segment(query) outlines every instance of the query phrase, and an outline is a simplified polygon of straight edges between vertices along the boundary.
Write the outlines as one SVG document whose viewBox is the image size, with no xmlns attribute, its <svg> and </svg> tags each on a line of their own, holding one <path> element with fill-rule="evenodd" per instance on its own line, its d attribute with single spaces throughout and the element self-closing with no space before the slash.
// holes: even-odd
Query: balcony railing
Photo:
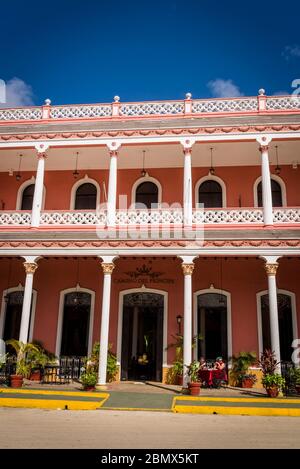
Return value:
<svg viewBox="0 0 300 469">
<path fill-rule="evenodd" d="M 230 115 L 288 112 L 300 112 L 300 99 L 296 96 L 292 95 L 282 96 L 266 96 L 263 93 L 256 97 L 223 98 L 207 99 L 192 99 L 189 95 L 186 100 L 168 101 L 152 101 L 120 103 L 116 96 L 114 103 L 107 104 L 89 104 L 69 105 L 51 106 L 49 100 L 42 106 L 0 109 L 0 123 L 25 121 L 29 122 L 36 121 L 47 121 L 101 119 L 122 118 L 122 120 L 131 118 L 162 117 L 168 116 L 170 117 L 191 116 Z"/>
<path fill-rule="evenodd" d="M 218 225 L 263 225 L 263 213 L 261 208 L 220 208 L 218 209 L 194 209 L 192 219 L 193 225 L 215 226 Z M 141 209 L 117 210 L 115 223 L 117 227 L 136 226 L 148 226 L 149 224 L 159 226 L 179 226 L 183 224 L 183 213 L 182 208 L 164 208 L 149 210 Z M 43 228 L 57 226 L 80 226 L 84 227 L 93 226 L 97 226 L 101 228 L 106 228 L 108 220 L 106 211 L 85 211 L 81 210 L 65 211 L 52 211 L 41 211 L 40 226 Z M 0 227 L 29 227 L 31 222 L 31 213 L 26 211 L 0 211 Z M 295 224 L 300 223 L 300 207 L 289 208 L 274 208 L 273 213 L 274 223 L 278 225 L 285 224 Z"/>
</svg>

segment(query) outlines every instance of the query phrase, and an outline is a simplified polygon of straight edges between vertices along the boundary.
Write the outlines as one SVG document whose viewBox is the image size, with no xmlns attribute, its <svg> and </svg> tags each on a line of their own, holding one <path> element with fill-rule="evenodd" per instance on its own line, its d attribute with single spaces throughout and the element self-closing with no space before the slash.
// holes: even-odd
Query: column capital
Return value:
<svg viewBox="0 0 300 469">
<path fill-rule="evenodd" d="M 195 265 L 193 264 L 195 263 L 188 263 L 190 264 L 182 263 L 181 265 L 183 272 L 184 275 L 192 275 L 194 270 Z"/>
<path fill-rule="evenodd" d="M 272 263 L 266 263 L 264 267 L 265 267 L 265 270 L 268 276 L 274 276 L 276 275 L 279 264 L 276 262 Z"/>
<path fill-rule="evenodd" d="M 268 135 L 260 135 L 256 137 L 256 141 L 260 144 L 260 148 L 264 148 L 268 149 L 268 145 L 271 143 L 272 139 L 272 137 Z M 263 151 L 265 150 L 260 150 Z"/>
<path fill-rule="evenodd" d="M 107 143 L 107 146 L 109 150 L 110 156 L 118 156 L 118 153 L 121 146 L 121 143 L 117 141 L 111 141 Z"/>
<path fill-rule="evenodd" d="M 37 153 L 38 158 L 45 158 L 46 156 L 46 152 L 49 148 L 49 144 L 44 142 L 39 143 L 35 144 L 35 148 Z"/>
<path fill-rule="evenodd" d="M 108 274 L 111 275 L 115 267 L 116 266 L 112 263 L 106 263 L 102 262 L 101 267 L 102 265 L 103 272 L 104 274 Z"/>
<path fill-rule="evenodd" d="M 38 264 L 34 262 L 24 262 L 23 265 L 25 269 L 26 274 L 34 274 L 38 267 Z"/>
<path fill-rule="evenodd" d="M 183 151 L 185 155 L 187 154 L 191 154 L 192 146 L 193 146 L 195 142 L 195 138 L 183 138 L 185 139 L 180 139 L 180 142 L 183 147 Z"/>
</svg>

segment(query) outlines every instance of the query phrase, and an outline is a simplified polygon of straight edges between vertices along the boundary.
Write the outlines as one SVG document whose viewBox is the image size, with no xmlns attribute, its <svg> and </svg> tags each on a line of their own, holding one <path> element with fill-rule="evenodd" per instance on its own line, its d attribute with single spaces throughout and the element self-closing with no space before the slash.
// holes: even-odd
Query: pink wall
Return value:
<svg viewBox="0 0 300 469">
<path fill-rule="evenodd" d="M 260 176 L 261 171 L 259 166 L 241 167 L 217 167 L 215 175 L 223 179 L 227 189 L 227 207 L 238 207 L 241 199 L 241 207 L 254 207 L 253 188 L 254 182 Z M 71 189 L 75 182 L 72 171 L 46 171 L 45 176 L 46 198 L 45 209 L 68 210 L 70 206 Z M 150 175 L 158 180 L 162 186 L 162 201 L 170 204 L 176 202 L 182 203 L 183 181 L 183 168 L 155 168 L 149 171 Z M 9 177 L 7 173 L 1 172 L 0 177 L 0 211 L 2 207 L 2 202 L 4 202 L 6 210 L 15 210 L 18 188 L 27 180 L 34 176 L 35 172 L 24 172 L 21 179 L 18 183 L 14 177 Z M 280 176 L 286 184 L 287 194 L 287 205 L 292 206 L 300 206 L 299 171 L 293 169 L 289 166 L 282 166 Z M 140 178 L 140 169 L 120 169 L 118 173 L 118 194 L 127 194 L 129 205 L 131 201 L 132 187 L 135 181 Z M 105 202 L 103 192 L 103 181 L 108 186 L 108 170 L 81 170 L 79 175 L 83 178 L 85 174 L 98 182 L 101 188 L 101 202 Z M 193 200 L 195 191 L 195 185 L 200 178 L 208 174 L 208 168 L 198 168 L 193 168 Z"/>
<path fill-rule="evenodd" d="M 231 293 L 232 317 L 233 354 L 243 350 L 258 352 L 256 293 L 267 289 L 267 279 L 263 266 L 263 260 L 252 258 L 222 258 L 222 276 L 220 258 L 201 258 L 196 260 L 196 264 L 193 276 L 193 291 L 208 289 L 212 283 L 215 288 L 224 290 Z M 161 279 L 172 283 L 149 283 L 146 278 L 145 287 L 168 291 L 168 343 L 173 342 L 172 334 L 176 334 L 177 330 L 176 316 L 183 313 L 183 275 L 181 270 L 180 261 L 176 258 L 122 258 L 117 260 L 112 279 L 111 312 L 109 340 L 115 351 L 117 343 L 117 326 L 120 291 L 135 288 L 140 288 L 142 284 L 131 279 L 127 273 L 133 271 L 144 264 L 151 267 L 154 272 L 162 272 Z M 43 342 L 45 347 L 53 351 L 55 350 L 60 291 L 66 289 L 75 287 L 77 282 L 77 260 L 69 258 L 49 258 L 40 260 L 39 265 L 34 277 L 34 287 L 37 291 L 37 301 L 34 334 L 34 338 Z M 96 291 L 93 335 L 93 341 L 99 340 L 100 328 L 102 285 L 103 275 L 99 260 L 92 258 L 80 259 L 79 276 L 79 282 L 82 287 Z M 300 285 L 298 280 L 300 276 L 300 266 L 299 259 L 294 258 L 283 258 L 280 262 L 277 279 L 278 287 L 295 293 L 297 298 L 298 324 L 300 324 Z M 9 261 L 2 258 L 0 262 L 0 294 L 9 286 L 16 286 L 20 283 L 24 285 L 25 276 L 21 260 L 13 259 L 9 285 L 8 280 Z M 174 349 L 169 349 L 167 361 L 171 362 L 174 356 Z"/>
</svg>

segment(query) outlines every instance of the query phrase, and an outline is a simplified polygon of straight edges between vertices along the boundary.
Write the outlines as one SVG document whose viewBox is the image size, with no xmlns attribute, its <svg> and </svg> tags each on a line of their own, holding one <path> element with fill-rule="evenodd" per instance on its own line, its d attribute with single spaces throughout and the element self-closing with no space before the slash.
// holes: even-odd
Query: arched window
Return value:
<svg viewBox="0 0 300 469">
<path fill-rule="evenodd" d="M 273 179 L 271 179 L 272 200 L 272 202 L 273 207 L 281 207 L 283 206 L 282 193 L 281 185 L 276 181 Z M 257 186 L 257 195 L 258 207 L 262 207 L 262 182 L 260 181 Z"/>
<path fill-rule="evenodd" d="M 222 189 L 221 185 L 215 180 L 206 180 L 200 184 L 199 188 L 198 199 L 199 204 L 204 204 L 204 208 L 219 208 L 223 206 L 223 202 Z"/>
<path fill-rule="evenodd" d="M 21 206 L 21 210 L 32 210 L 34 192 L 35 184 L 29 184 L 31 185 L 27 185 L 23 191 L 22 195 Z"/>
<path fill-rule="evenodd" d="M 88 209 L 96 209 L 97 199 L 97 189 L 95 185 L 91 183 L 83 183 L 77 188 L 75 196 L 75 202 L 74 206 L 75 210 Z"/>
<path fill-rule="evenodd" d="M 158 186 L 154 183 L 150 181 L 144 181 L 146 182 L 142 182 L 137 186 L 135 196 L 135 203 L 138 204 L 143 204 L 149 209 L 157 207 L 159 201 L 158 200 Z"/>
</svg>

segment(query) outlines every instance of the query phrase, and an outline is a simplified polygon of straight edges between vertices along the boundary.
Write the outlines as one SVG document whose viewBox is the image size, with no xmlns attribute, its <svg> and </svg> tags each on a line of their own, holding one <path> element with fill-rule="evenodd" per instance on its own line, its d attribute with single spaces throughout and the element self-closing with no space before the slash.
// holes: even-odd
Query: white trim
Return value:
<svg viewBox="0 0 300 469">
<path fill-rule="evenodd" d="M 5 290 L 3 290 L 1 306 L 0 323 L 0 336 L 1 340 L 3 338 L 5 322 L 6 318 L 6 307 L 7 305 L 5 301 L 5 297 L 6 295 L 15 291 L 24 291 L 24 287 L 20 284 L 16 287 L 12 287 Z M 36 309 L 37 293 L 37 291 L 33 289 L 32 291 L 32 295 L 31 314 L 30 321 L 29 338 L 29 342 L 32 342 L 33 338 L 34 325 Z"/>
<path fill-rule="evenodd" d="M 117 331 L 117 363 L 120 367 L 120 373 L 121 371 L 121 362 L 122 340 L 123 316 L 123 308 L 124 296 L 131 293 L 154 293 L 162 295 L 164 298 L 163 326 L 163 355 L 162 366 L 165 367 L 167 366 L 167 343 L 168 321 L 168 293 L 167 291 L 148 288 L 141 287 L 139 288 L 134 288 L 120 291 L 119 296 L 118 326 Z"/>
<path fill-rule="evenodd" d="M 224 295 L 227 299 L 227 352 L 228 356 L 227 358 L 227 362 L 230 366 L 230 362 L 232 355 L 232 323 L 231 300 L 231 296 L 230 292 L 224 290 L 213 288 L 204 289 L 194 292 L 194 335 L 198 334 L 198 327 L 197 300 L 198 296 L 203 294 L 210 293 L 215 293 Z M 198 354 L 198 343 L 196 343 L 196 347 L 194 349 L 194 359 L 196 359 Z"/>
<path fill-rule="evenodd" d="M 70 210 L 75 210 L 75 202 L 76 192 L 79 187 L 80 186 L 86 183 L 90 183 L 94 185 L 95 186 L 97 191 L 96 198 L 96 209 L 100 203 L 100 195 L 101 191 L 99 183 L 96 180 L 89 178 L 87 174 L 84 177 L 77 181 L 76 182 L 72 187 L 71 191 L 70 204 Z"/>
<path fill-rule="evenodd" d="M 79 292 L 84 292 L 90 294 L 91 296 L 90 318 L 89 323 L 88 346 L 88 355 L 90 355 L 92 348 L 93 331 L 94 319 L 95 297 L 95 292 L 92 290 L 80 287 L 78 284 L 77 286 L 60 291 L 59 306 L 59 311 L 57 325 L 56 346 L 55 351 L 55 355 L 59 358 L 61 350 L 62 332 L 63 325 L 64 305 L 64 300 L 66 294 L 78 291 Z"/>
<path fill-rule="evenodd" d="M 199 201 L 199 188 L 202 183 L 206 181 L 211 180 L 215 181 L 219 183 L 222 189 L 222 208 L 226 207 L 227 201 L 226 185 L 224 181 L 220 178 L 218 176 L 207 174 L 209 175 L 204 176 L 197 181 L 195 187 L 195 206 L 198 207 Z"/>
<path fill-rule="evenodd" d="M 35 178 L 33 175 L 31 178 L 25 181 L 20 185 L 17 193 L 16 206 L 16 210 L 21 210 L 22 200 L 24 190 L 29 186 L 33 184 L 35 185 Z M 42 209 L 43 210 L 44 210 L 46 194 L 46 189 L 44 185 L 43 190 Z"/>
<path fill-rule="evenodd" d="M 261 310 L 261 297 L 269 294 L 268 290 L 258 292 L 256 295 L 257 309 L 257 329 L 258 335 L 259 357 L 263 351 L 262 323 Z M 296 302 L 296 297 L 295 293 L 287 290 L 281 289 L 277 289 L 277 294 L 280 293 L 290 297 L 291 301 L 292 315 L 292 319 L 293 339 L 297 339 L 298 337 L 297 315 Z"/>
<path fill-rule="evenodd" d="M 162 188 L 161 184 L 157 179 L 152 177 L 148 175 L 141 177 L 135 181 L 132 187 L 131 198 L 131 203 L 133 208 L 136 202 L 136 190 L 139 185 L 145 182 L 151 182 L 155 184 L 157 186 L 158 190 L 158 204 L 162 204 Z"/>
<path fill-rule="evenodd" d="M 271 179 L 272 179 L 277 182 L 278 182 L 281 188 L 282 200 L 282 206 L 285 207 L 287 206 L 287 202 L 286 187 L 285 183 L 283 179 L 277 175 L 271 174 Z M 258 197 L 257 188 L 262 179 L 262 176 L 259 176 L 255 181 L 253 187 L 254 203 L 254 207 L 258 207 Z"/>
</svg>

